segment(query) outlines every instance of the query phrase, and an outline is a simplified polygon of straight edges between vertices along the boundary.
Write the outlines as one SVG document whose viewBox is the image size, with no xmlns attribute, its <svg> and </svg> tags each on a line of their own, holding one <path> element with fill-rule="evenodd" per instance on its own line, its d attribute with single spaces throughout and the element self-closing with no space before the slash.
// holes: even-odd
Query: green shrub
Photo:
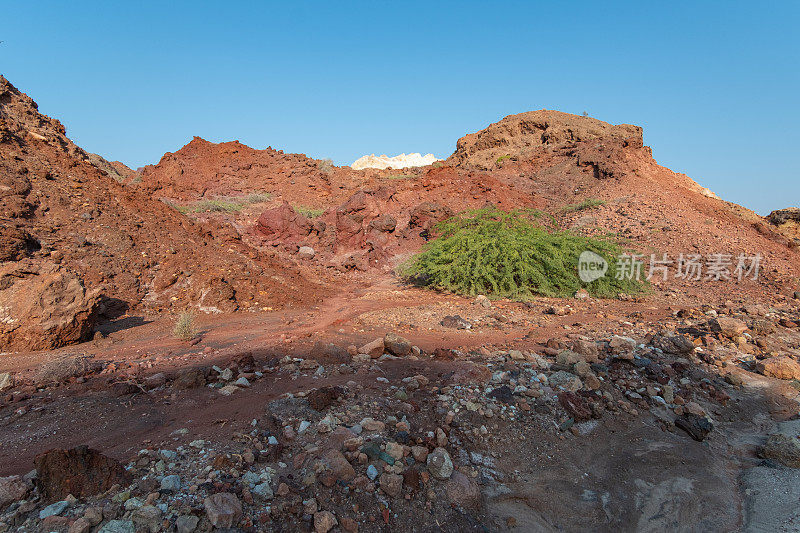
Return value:
<svg viewBox="0 0 800 533">
<path fill-rule="evenodd" d="M 194 204 L 191 210 L 194 212 L 232 212 L 241 210 L 243 208 L 243 204 L 236 202 L 216 199 L 214 200 L 202 200 Z"/>
<path fill-rule="evenodd" d="M 305 216 L 308 218 L 316 218 L 324 214 L 324 209 L 313 208 L 301 205 L 293 205 L 293 207 L 296 212 Z"/>
<path fill-rule="evenodd" d="M 601 206 L 607 203 L 603 200 L 593 198 L 589 198 L 577 204 L 571 204 L 563 207 L 561 210 L 562 213 L 571 213 L 581 211 L 583 210 Z"/>
<path fill-rule="evenodd" d="M 570 232 L 548 229 L 537 224 L 522 211 L 505 212 L 494 209 L 483 209 L 462 214 L 445 221 L 436 227 L 441 236 L 427 244 L 423 250 L 400 268 L 400 274 L 408 280 L 417 282 L 432 288 L 470 295 L 483 294 L 500 297 L 527 298 L 537 295 L 560 297 L 572 296 L 578 289 L 584 288 L 591 294 L 601 297 L 615 297 L 620 293 L 634 293 L 642 290 L 642 283 L 635 280 L 614 278 L 617 258 L 624 250 L 609 240 L 584 237 Z M 580 281 L 577 269 L 579 255 L 587 250 L 597 253 L 609 262 L 609 269 L 605 276 L 590 283 Z"/>
<path fill-rule="evenodd" d="M 194 324 L 194 313 L 190 310 L 186 310 L 181 313 L 176 321 L 173 331 L 174 336 L 178 339 L 185 341 L 189 341 L 197 336 L 197 331 Z"/>
<path fill-rule="evenodd" d="M 509 155 L 502 155 L 496 159 L 496 164 L 499 165 L 500 165 L 503 161 L 508 160 L 512 157 Z"/>
</svg>

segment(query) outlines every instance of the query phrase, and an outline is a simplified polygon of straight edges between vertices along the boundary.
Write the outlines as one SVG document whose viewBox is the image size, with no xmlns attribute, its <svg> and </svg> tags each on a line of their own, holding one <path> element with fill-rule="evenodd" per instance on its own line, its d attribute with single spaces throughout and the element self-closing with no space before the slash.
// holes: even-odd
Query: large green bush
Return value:
<svg viewBox="0 0 800 533">
<path fill-rule="evenodd" d="M 642 282 L 630 279 L 615 279 L 617 257 L 625 251 L 609 240 L 585 237 L 574 233 L 545 227 L 537 223 L 529 212 L 518 211 L 506 212 L 494 209 L 484 209 L 465 213 L 444 221 L 437 226 L 439 237 L 426 244 L 425 248 L 402 267 L 399 272 L 406 278 L 433 288 L 469 295 L 484 294 L 492 296 L 523 299 L 536 295 L 562 297 L 572 296 L 578 289 L 585 288 L 590 294 L 601 297 L 615 297 L 620 293 L 634 293 L 642 290 Z M 609 262 L 609 269 L 605 276 L 590 283 L 583 283 L 578 276 L 578 257 L 586 250 L 594 252 Z"/>
</svg>

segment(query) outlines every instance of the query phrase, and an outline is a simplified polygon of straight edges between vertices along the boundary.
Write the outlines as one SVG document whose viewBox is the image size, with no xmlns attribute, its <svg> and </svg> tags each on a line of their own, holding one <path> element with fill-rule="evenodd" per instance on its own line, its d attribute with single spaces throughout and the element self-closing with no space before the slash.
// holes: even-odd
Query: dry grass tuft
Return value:
<svg viewBox="0 0 800 533">
<path fill-rule="evenodd" d="M 185 341 L 189 341 L 195 338 L 198 332 L 194 323 L 194 313 L 190 310 L 186 310 L 180 314 L 175 324 L 173 331 L 173 335 L 178 339 Z"/>
</svg>

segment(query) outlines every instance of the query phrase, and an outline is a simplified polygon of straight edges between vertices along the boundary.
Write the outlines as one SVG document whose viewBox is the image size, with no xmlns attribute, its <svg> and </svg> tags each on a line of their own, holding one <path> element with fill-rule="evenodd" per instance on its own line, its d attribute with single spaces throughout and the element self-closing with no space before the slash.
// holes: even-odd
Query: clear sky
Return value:
<svg viewBox="0 0 800 533">
<path fill-rule="evenodd" d="M 722 197 L 763 213 L 800 203 L 800 133 L 800 2 L 649 2 L 309 2 L 63 2 L 10 1 L 0 11 L 0 72 L 39 103 L 40 110 L 63 121 L 70 137 L 84 148 L 135 167 L 158 161 L 165 151 L 176 151 L 196 134 L 214 142 L 237 139 L 256 148 L 273 147 L 347 164 L 367 153 L 432 152 L 442 158 L 453 152 L 457 138 L 513 113 L 545 108 L 590 115 L 608 122 L 640 124 L 657 161 L 715 191 Z"/>
</svg>

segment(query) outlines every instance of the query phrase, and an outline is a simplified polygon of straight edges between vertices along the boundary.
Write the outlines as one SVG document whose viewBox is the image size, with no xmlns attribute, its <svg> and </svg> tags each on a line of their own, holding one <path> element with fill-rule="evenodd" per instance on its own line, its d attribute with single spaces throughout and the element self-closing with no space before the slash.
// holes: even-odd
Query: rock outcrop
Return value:
<svg viewBox="0 0 800 533">
<path fill-rule="evenodd" d="M 355 170 L 360 170 L 369 168 L 378 169 L 398 169 L 414 167 L 418 167 L 430 165 L 440 160 L 430 153 L 423 156 L 419 153 L 413 153 L 407 154 L 403 153 L 396 156 L 390 157 L 386 155 L 377 156 L 374 154 L 363 156 L 351 164 L 351 168 Z"/>
<path fill-rule="evenodd" d="M 87 291 L 81 279 L 74 273 L 58 265 L 50 263 L 36 263 L 29 260 L 19 263 L 8 263 L 0 267 L 0 345 L 5 350 L 18 350 L 22 351 L 52 349 L 76 342 L 87 340 L 91 337 L 96 320 L 99 302 L 97 291 Z"/>
<path fill-rule="evenodd" d="M 448 159 L 448 163 L 461 167 L 487 170 L 495 168 L 505 160 L 528 160 L 548 150 L 562 150 L 576 157 L 580 166 L 591 167 L 597 177 L 619 177 L 620 172 L 609 163 L 617 164 L 624 158 L 623 149 L 643 149 L 642 128 L 625 124 L 616 126 L 595 119 L 555 111 L 541 110 L 510 115 L 478 132 L 466 135 L 458 140 L 456 150 Z"/>
<path fill-rule="evenodd" d="M 768 222 L 775 226 L 779 232 L 788 237 L 800 241 L 800 208 L 792 207 L 771 212 L 767 217 Z"/>
</svg>

